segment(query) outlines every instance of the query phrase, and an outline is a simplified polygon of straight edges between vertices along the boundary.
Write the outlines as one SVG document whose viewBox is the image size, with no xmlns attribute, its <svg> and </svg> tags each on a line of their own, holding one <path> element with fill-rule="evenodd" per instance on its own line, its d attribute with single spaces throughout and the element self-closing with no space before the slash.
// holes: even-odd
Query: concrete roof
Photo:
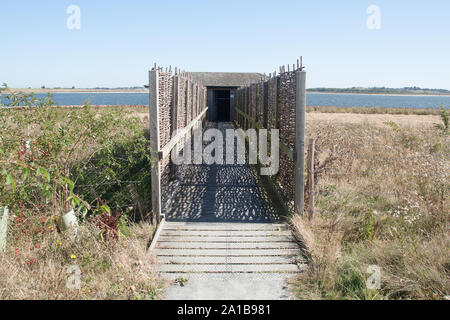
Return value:
<svg viewBox="0 0 450 320">
<path fill-rule="evenodd" d="M 214 87 L 239 87 L 244 86 L 248 84 L 255 83 L 259 82 L 265 76 L 260 73 L 244 73 L 222 72 L 190 72 L 193 79 L 199 82 L 205 86 Z"/>
</svg>

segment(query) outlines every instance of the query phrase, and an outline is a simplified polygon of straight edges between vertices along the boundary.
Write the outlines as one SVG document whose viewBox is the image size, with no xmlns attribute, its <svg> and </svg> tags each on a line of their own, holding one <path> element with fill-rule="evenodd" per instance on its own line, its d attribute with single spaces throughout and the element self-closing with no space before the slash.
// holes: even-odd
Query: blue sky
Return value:
<svg viewBox="0 0 450 320">
<path fill-rule="evenodd" d="M 68 86 L 85 87 L 105 86 L 110 87 L 142 85 L 147 82 L 147 70 L 156 62 L 161 66 L 176 65 L 189 71 L 209 71 L 272 72 L 281 65 L 295 62 L 298 56 L 302 55 L 308 72 L 308 87 L 388 86 L 393 87 L 414 86 L 450 89 L 450 2 L 446 0 L 414 1 L 394 0 L 331 0 L 303 1 L 229 0 L 225 1 L 207 0 L 175 1 L 137 0 L 119 1 L 105 0 L 1 1 L 0 8 L 0 82 L 6 82 L 12 87 Z M 70 15 L 65 12 L 71 4 L 81 7 L 81 30 L 69 30 L 65 24 Z M 377 5 L 381 10 L 381 30 L 369 30 L 365 24 L 369 16 L 366 11 L 370 5 Z"/>
</svg>

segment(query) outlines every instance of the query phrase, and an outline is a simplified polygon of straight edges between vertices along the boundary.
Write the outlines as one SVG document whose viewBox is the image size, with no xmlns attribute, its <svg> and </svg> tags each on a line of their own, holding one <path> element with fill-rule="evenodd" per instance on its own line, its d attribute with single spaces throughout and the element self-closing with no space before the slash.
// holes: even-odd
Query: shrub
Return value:
<svg viewBox="0 0 450 320">
<path fill-rule="evenodd" d="M 449 270 L 450 253 L 448 249 L 450 217 L 448 193 L 450 189 L 450 150 L 449 135 L 442 135 L 442 129 L 427 125 L 414 127 L 401 126 L 388 121 L 382 126 L 368 123 L 361 125 L 322 121 L 307 124 L 307 134 L 316 137 L 322 159 L 333 153 L 337 159 L 321 176 L 317 183 L 316 216 L 309 222 L 304 217 L 294 216 L 292 222 L 299 237 L 307 245 L 309 262 L 307 270 L 291 283 L 297 298 L 331 299 L 444 299 L 450 291 Z M 365 283 L 366 269 L 370 264 L 381 268 L 381 288 L 375 291 L 367 290 Z"/>
<path fill-rule="evenodd" d="M 149 143 L 140 121 L 124 110 L 114 108 L 95 110 L 87 104 L 80 108 L 54 108 L 50 99 L 38 100 L 32 95 L 7 93 L 9 106 L 21 106 L 14 108 L 0 106 L 0 205 L 10 207 L 11 218 L 8 231 L 8 245 L 5 254 L 0 255 L 0 299 L 154 299 L 159 293 L 163 283 L 157 275 L 153 261 L 149 259 L 143 262 L 154 227 L 147 223 L 137 225 L 130 222 L 126 216 L 134 210 L 127 210 L 131 202 L 141 204 L 141 217 L 146 217 L 151 209 L 145 196 L 149 195 L 151 162 Z M 69 233 L 57 232 L 56 217 L 69 211 L 74 208 L 82 223 L 75 238 Z M 83 276 L 82 286 L 75 290 L 68 289 L 66 285 L 68 267 L 75 264 L 80 267 Z M 138 189 L 128 180 L 141 180 Z"/>
</svg>

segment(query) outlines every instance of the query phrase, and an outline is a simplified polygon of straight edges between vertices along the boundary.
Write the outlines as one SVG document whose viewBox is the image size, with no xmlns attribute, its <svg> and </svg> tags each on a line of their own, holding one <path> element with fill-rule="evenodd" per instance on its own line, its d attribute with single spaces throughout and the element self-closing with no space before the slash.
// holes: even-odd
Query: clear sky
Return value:
<svg viewBox="0 0 450 320">
<path fill-rule="evenodd" d="M 0 4 L 0 82 L 6 82 L 12 87 L 72 87 L 110 87 L 142 85 L 147 83 L 147 71 L 156 62 L 162 66 L 175 65 L 189 71 L 272 72 L 282 64 L 294 63 L 301 54 L 308 71 L 308 87 L 386 86 L 391 87 L 415 86 L 450 89 L 450 0 L 413 1 L 397 0 L 317 0 L 313 1 L 289 0 L 222 0 L 129 0 L 125 1 L 111 0 L 18 0 L 10 1 L 2 0 Z M 377 5 L 381 11 L 380 29 L 372 30 L 367 27 L 367 7 Z M 79 30 L 68 30 L 67 21 L 71 15 L 66 12 L 69 5 L 78 5 L 81 11 Z"/>
</svg>

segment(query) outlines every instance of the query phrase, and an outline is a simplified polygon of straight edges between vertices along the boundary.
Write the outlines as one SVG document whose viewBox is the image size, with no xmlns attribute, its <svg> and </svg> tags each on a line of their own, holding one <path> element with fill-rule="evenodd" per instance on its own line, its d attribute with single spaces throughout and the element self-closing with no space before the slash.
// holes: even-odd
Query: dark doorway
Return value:
<svg viewBox="0 0 450 320">
<path fill-rule="evenodd" d="M 217 121 L 222 122 L 226 122 L 230 121 L 230 91 L 228 90 L 219 90 L 215 91 L 215 103 L 217 110 Z"/>
</svg>

